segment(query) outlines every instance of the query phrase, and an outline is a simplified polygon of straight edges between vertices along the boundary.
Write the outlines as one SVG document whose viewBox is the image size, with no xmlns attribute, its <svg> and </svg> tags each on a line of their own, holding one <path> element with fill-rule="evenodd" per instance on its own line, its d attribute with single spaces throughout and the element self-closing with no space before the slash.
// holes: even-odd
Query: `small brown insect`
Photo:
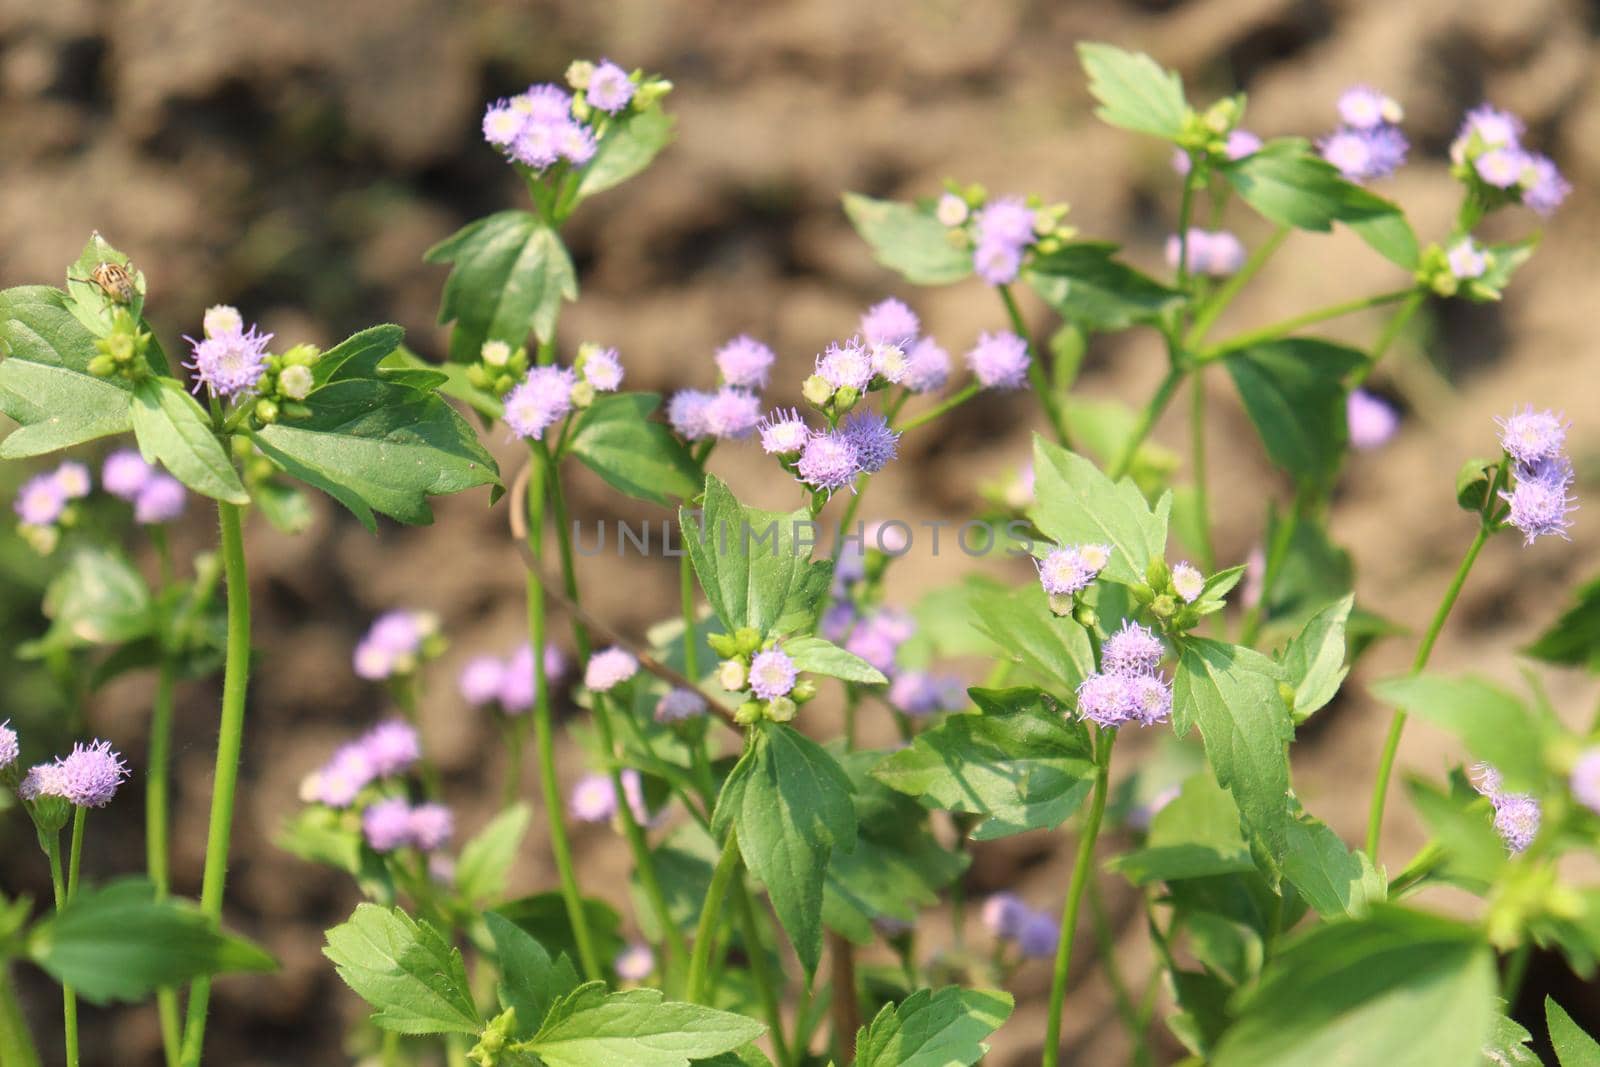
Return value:
<svg viewBox="0 0 1600 1067">
<path fill-rule="evenodd" d="M 107 261 L 99 263 L 94 269 L 90 277 L 112 299 L 123 304 L 130 303 L 137 294 L 133 273 L 127 266 Z"/>
</svg>

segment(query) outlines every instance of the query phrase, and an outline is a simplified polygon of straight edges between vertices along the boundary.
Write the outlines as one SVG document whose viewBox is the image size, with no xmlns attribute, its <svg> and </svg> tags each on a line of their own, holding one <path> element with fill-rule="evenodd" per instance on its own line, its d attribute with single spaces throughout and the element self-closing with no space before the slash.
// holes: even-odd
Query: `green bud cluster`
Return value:
<svg viewBox="0 0 1600 1067">
<path fill-rule="evenodd" d="M 304 419 L 312 414 L 311 408 L 303 403 L 316 385 L 313 368 L 323 353 L 316 345 L 302 343 L 294 346 L 282 354 L 268 356 L 265 371 L 258 386 L 259 396 L 251 409 L 250 416 L 254 424 L 259 427 L 286 420 Z"/>
<path fill-rule="evenodd" d="M 1197 163 L 1226 160 L 1228 138 L 1243 118 L 1245 101 L 1243 95 L 1221 98 L 1203 111 L 1188 110 L 1176 144 Z M 1206 169 L 1200 166 L 1196 171 L 1197 176 L 1203 179 Z"/>
<path fill-rule="evenodd" d="M 525 347 L 512 348 L 505 341 L 490 340 L 483 344 L 478 362 L 469 365 L 466 372 L 467 380 L 473 387 L 500 397 L 508 394 L 526 374 L 529 366 L 528 354 Z"/>
<path fill-rule="evenodd" d="M 706 643 L 722 658 L 716 676 L 719 685 L 728 692 L 737 693 L 746 691 L 751 660 L 757 652 L 777 647 L 777 639 L 762 640 L 760 634 L 752 628 L 744 627 L 731 634 L 709 634 Z M 815 698 L 818 691 L 816 683 L 810 677 L 798 679 L 788 695 L 764 701 L 752 695 L 735 709 L 734 718 L 737 723 L 748 726 L 764 720 L 782 723 L 792 721 L 799 707 Z"/>
<path fill-rule="evenodd" d="M 93 342 L 97 353 L 87 364 L 88 373 L 99 378 L 122 377 L 132 381 L 138 380 L 149 373 L 146 356 L 151 340 L 150 333 L 141 329 L 140 324 L 125 308 L 117 308 L 113 314 L 111 332 Z"/>
<path fill-rule="evenodd" d="M 1225 602 L 1220 596 L 1204 593 L 1192 602 L 1186 602 L 1174 584 L 1171 570 L 1163 559 L 1152 559 L 1147 567 L 1143 582 L 1129 588 L 1135 603 L 1146 611 L 1162 632 L 1171 635 L 1181 635 L 1193 629 L 1202 618 L 1224 608 Z"/>
</svg>

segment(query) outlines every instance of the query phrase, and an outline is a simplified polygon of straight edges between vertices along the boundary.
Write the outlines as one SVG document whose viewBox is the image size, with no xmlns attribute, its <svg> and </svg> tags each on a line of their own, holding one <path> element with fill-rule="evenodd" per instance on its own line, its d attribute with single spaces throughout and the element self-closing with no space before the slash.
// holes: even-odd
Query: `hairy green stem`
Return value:
<svg viewBox="0 0 1600 1067">
<path fill-rule="evenodd" d="M 1042 361 L 1045 353 L 1037 344 L 1028 328 L 1009 285 L 1003 284 L 996 287 L 1016 334 L 1026 342 L 1030 355 L 1027 371 L 1030 383 L 1040 402 L 1057 440 L 1063 447 L 1071 449 L 1071 439 L 1062 407 L 1062 398 L 1056 394 L 1046 377 Z"/>
<path fill-rule="evenodd" d="M 1485 519 L 1480 526 L 1433 617 L 1413 660 L 1411 674 L 1418 674 L 1425 668 L 1442 629 L 1461 592 L 1470 571 L 1492 531 L 1492 525 Z M 1393 715 L 1376 777 L 1369 814 L 1365 851 L 1376 861 L 1381 835 L 1387 791 L 1407 715 L 1403 709 L 1397 708 Z"/>
<path fill-rule="evenodd" d="M 1110 759 L 1117 735 L 1113 730 L 1100 730 L 1096 756 L 1096 773 L 1090 808 L 1081 831 L 1078 850 L 1063 908 L 1047 1012 L 1047 1027 L 1042 1063 L 1043 1067 L 1059 1067 L 1061 1022 L 1074 933 L 1085 888 L 1092 875 L 1093 855 L 1107 800 Z"/>
<path fill-rule="evenodd" d="M 690 1003 L 703 1004 L 708 1002 L 709 990 L 707 981 L 716 928 L 730 884 L 739 872 L 741 858 L 735 829 L 731 826 L 711 880 L 698 922 L 690 960 L 686 985 L 686 998 Z"/>
<path fill-rule="evenodd" d="M 9 964 L 0 965 L 0 1067 L 39 1067 L 38 1053 L 16 995 Z"/>
<path fill-rule="evenodd" d="M 222 913 L 244 724 L 250 655 L 250 602 L 240 507 L 219 501 L 218 508 L 227 604 L 227 633 L 223 689 L 206 855 L 202 879 L 201 911 L 219 924 Z M 182 1060 L 185 1067 L 198 1067 L 201 1061 L 211 985 L 210 977 L 201 977 L 192 983 L 188 1005 Z"/>
<path fill-rule="evenodd" d="M 1404 289 L 1363 297 L 1318 309 L 1285 319 L 1273 324 L 1240 334 L 1197 355 L 1195 361 L 1198 366 L 1220 360 L 1230 353 L 1264 342 L 1284 337 L 1303 327 L 1360 311 L 1383 306 L 1414 297 L 1418 291 L 1413 286 Z"/>
<path fill-rule="evenodd" d="M 1113 480 L 1119 479 L 1127 474 L 1140 446 L 1149 434 L 1169 403 L 1185 376 L 1185 371 L 1175 362 L 1169 369 L 1151 399 L 1139 414 L 1133 431 L 1124 445 L 1122 452 L 1108 473 Z"/>
<path fill-rule="evenodd" d="M 547 485 L 553 512 L 552 518 L 556 527 L 563 583 L 567 598 L 574 603 L 579 602 L 574 553 L 567 507 L 556 464 L 547 450 L 540 445 L 538 458 L 545 468 Z M 571 622 L 579 661 L 586 662 L 591 652 L 591 641 L 586 626 L 575 614 Z"/>
<path fill-rule="evenodd" d="M 1192 351 L 1200 345 L 1216 320 L 1237 295 L 1260 270 L 1282 244 L 1291 231 L 1289 227 L 1279 226 L 1270 238 L 1253 252 L 1242 267 L 1205 302 L 1184 338 L 1184 347 Z"/>
<path fill-rule="evenodd" d="M 979 393 L 981 387 L 976 383 L 971 383 L 965 387 L 939 403 L 894 428 L 902 434 L 936 419 L 971 399 Z"/>
<path fill-rule="evenodd" d="M 65 1059 L 67 1067 L 79 1067 L 79 1054 L 77 1001 L 73 987 L 63 983 L 62 988 Z M 62 865 L 59 831 L 51 831 L 44 841 L 51 873 L 55 909 L 58 914 L 65 908 L 68 900 L 67 884 Z"/>
</svg>

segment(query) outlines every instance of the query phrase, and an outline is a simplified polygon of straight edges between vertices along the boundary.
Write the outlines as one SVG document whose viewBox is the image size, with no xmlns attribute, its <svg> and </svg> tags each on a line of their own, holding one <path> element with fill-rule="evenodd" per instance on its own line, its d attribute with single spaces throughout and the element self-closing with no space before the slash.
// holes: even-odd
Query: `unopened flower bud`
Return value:
<svg viewBox="0 0 1600 1067">
<path fill-rule="evenodd" d="M 833 386 L 825 379 L 819 375 L 813 374 L 802 383 L 802 394 L 805 400 L 814 406 L 819 407 L 826 405 L 833 395 Z"/>
<path fill-rule="evenodd" d="M 314 376 L 309 366 L 294 364 L 284 368 L 278 379 L 279 393 L 292 400 L 303 400 L 308 396 L 314 385 Z"/>
<path fill-rule="evenodd" d="M 96 377 L 105 378 L 114 375 L 117 370 L 117 362 L 109 355 L 102 354 L 91 358 L 86 368 L 89 374 Z"/>
<path fill-rule="evenodd" d="M 582 91 L 587 88 L 595 69 L 595 63 L 585 60 L 573 60 L 565 71 L 565 78 L 569 86 L 575 90 Z"/>
<path fill-rule="evenodd" d="M 469 384 L 480 390 L 488 390 L 493 387 L 494 379 L 484 366 L 477 364 L 471 364 L 466 369 L 466 377 Z"/>
<path fill-rule="evenodd" d="M 734 657 L 740 653 L 737 639 L 734 635 L 723 633 L 711 633 L 706 636 L 706 641 L 710 648 L 720 656 L 724 658 Z"/>
<path fill-rule="evenodd" d="M 734 632 L 740 652 L 744 654 L 752 654 L 761 647 L 761 633 L 752 627 L 743 627 Z"/>
<path fill-rule="evenodd" d="M 633 103 L 636 108 L 641 109 L 648 108 L 660 100 L 673 90 L 673 83 L 666 79 L 658 78 L 646 81 L 636 89 L 633 98 Z"/>
<path fill-rule="evenodd" d="M 802 704 L 814 699 L 818 692 L 818 688 L 816 682 L 810 678 L 803 678 L 796 683 L 788 696 L 798 704 Z"/>
<path fill-rule="evenodd" d="M 1074 606 L 1074 597 L 1069 594 L 1053 594 L 1048 597 L 1048 604 L 1052 613 L 1057 616 L 1064 617 L 1072 614 Z"/>
<path fill-rule="evenodd" d="M 1095 611 L 1087 605 L 1080 603 L 1073 613 L 1074 620 L 1086 628 L 1091 629 L 1097 624 L 1098 619 Z"/>
<path fill-rule="evenodd" d="M 735 710 L 734 715 L 735 722 L 740 725 L 752 725 L 763 718 L 763 705 L 761 701 L 751 700 L 743 703 Z"/>
<path fill-rule="evenodd" d="M 717 677 L 722 688 L 730 692 L 738 692 L 744 688 L 747 678 L 747 668 L 742 661 L 735 659 L 727 659 L 720 664 Z"/>
<path fill-rule="evenodd" d="M 281 405 L 280 414 L 282 418 L 294 420 L 308 418 L 312 413 L 312 409 L 304 404 L 290 401 Z"/>
<path fill-rule="evenodd" d="M 253 414 L 256 420 L 263 424 L 270 424 L 276 422 L 280 414 L 278 405 L 271 400 L 263 398 L 257 402 L 253 410 Z"/>
<path fill-rule="evenodd" d="M 794 719 L 797 711 L 797 703 L 788 696 L 775 698 L 767 703 L 766 716 L 772 721 L 779 723 L 786 723 Z"/>
<path fill-rule="evenodd" d="M 841 414 L 849 412 L 855 405 L 860 397 L 859 391 L 848 387 L 835 390 L 833 397 L 833 407 L 836 413 Z"/>
<path fill-rule="evenodd" d="M 935 218 L 943 225 L 947 227 L 954 227 L 962 224 L 967 220 L 969 213 L 969 208 L 965 200 L 953 193 L 945 193 L 938 201 L 935 208 Z"/>
<path fill-rule="evenodd" d="M 506 366 L 510 361 L 512 353 L 511 347 L 507 342 L 496 340 L 489 340 L 484 343 L 481 349 L 481 360 L 486 366 L 498 368 Z"/>
<path fill-rule="evenodd" d="M 588 381 L 580 381 L 575 383 L 570 393 L 570 402 L 575 409 L 584 409 L 592 404 L 595 396 L 595 389 Z"/>
<path fill-rule="evenodd" d="M 1156 617 L 1164 620 L 1169 619 L 1177 612 L 1178 606 L 1174 597 L 1169 594 L 1162 594 L 1155 597 L 1150 606 L 1151 611 Z"/>
</svg>

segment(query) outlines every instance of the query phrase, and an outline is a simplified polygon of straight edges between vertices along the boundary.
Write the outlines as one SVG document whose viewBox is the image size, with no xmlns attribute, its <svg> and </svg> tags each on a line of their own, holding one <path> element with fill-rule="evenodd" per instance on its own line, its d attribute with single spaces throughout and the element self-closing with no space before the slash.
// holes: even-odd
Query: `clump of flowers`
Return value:
<svg viewBox="0 0 1600 1067">
<path fill-rule="evenodd" d="M 687 441 L 735 440 L 748 437 L 763 426 L 757 389 L 764 387 L 776 357 L 769 347 L 746 335 L 740 335 L 720 347 L 714 357 L 722 382 L 714 391 L 688 389 L 674 393 L 667 404 L 667 418 L 674 431 Z"/>
<path fill-rule="evenodd" d="M 731 693 L 744 694 L 746 698 L 735 711 L 736 722 L 746 725 L 765 719 L 777 722 L 787 722 L 793 719 L 799 707 L 817 696 L 817 687 L 814 681 L 800 676 L 800 668 L 778 640 L 763 641 L 754 629 L 744 628 L 732 634 L 719 633 L 708 635 L 707 642 L 715 653 L 722 657 L 716 675 L 719 686 Z"/>
<path fill-rule="evenodd" d="M 95 740 L 86 745 L 77 742 L 68 755 L 31 768 L 18 786 L 18 794 L 22 799 L 31 803 L 45 797 L 56 797 L 78 808 L 101 808 L 111 803 L 121 783 L 131 774 L 119 755 L 105 740 Z M 12 755 L 0 768 L 16 761 L 16 734 L 5 726 L 5 733 L 10 735 L 0 747 Z"/>
<path fill-rule="evenodd" d="M 574 786 L 568 798 L 568 813 L 579 822 L 596 823 L 609 821 L 616 814 L 618 801 L 612 780 L 607 774 L 589 773 L 582 776 Z M 637 770 L 625 768 L 620 773 L 624 796 L 631 813 L 640 825 L 649 825 L 653 820 L 644 795 L 642 779 Z"/>
<path fill-rule="evenodd" d="M 375 726 L 355 740 L 340 746 L 322 767 L 308 776 L 301 784 L 301 799 L 335 808 L 351 807 L 367 787 L 383 780 L 404 775 L 421 761 L 421 743 L 414 727 L 400 720 L 389 720 Z"/>
<path fill-rule="evenodd" d="M 574 370 L 553 366 L 539 366 L 530 370 L 522 382 L 505 395 L 503 403 L 503 422 L 516 437 L 537 441 L 542 439 L 545 431 L 568 415 L 573 407 L 573 393 L 578 381 Z"/>
<path fill-rule="evenodd" d="M 1190 228 L 1184 240 L 1176 234 L 1169 235 L 1165 247 L 1165 257 L 1169 266 L 1176 269 L 1182 257 L 1190 274 L 1224 278 L 1235 273 L 1244 265 L 1246 253 L 1243 243 L 1231 232 Z"/>
<path fill-rule="evenodd" d="M 386 853 L 405 848 L 414 848 L 427 854 L 446 847 L 454 832 L 454 815 L 447 806 L 432 801 L 414 805 L 402 797 L 384 797 L 367 807 L 361 817 L 362 834 L 367 843 L 375 852 Z"/>
<path fill-rule="evenodd" d="M 1044 959 L 1054 956 L 1061 934 L 1059 922 L 1047 912 L 1032 909 L 1014 893 L 1003 892 L 992 895 L 986 899 L 981 910 L 981 919 L 988 932 L 1002 944 L 1015 943 L 1023 959 Z"/>
<path fill-rule="evenodd" d="M 1027 342 L 1015 333 L 1008 331 L 984 332 L 966 356 L 968 365 L 979 385 L 985 389 L 1013 390 L 1025 388 L 1031 360 Z"/>
<path fill-rule="evenodd" d="M 1573 467 L 1564 450 L 1566 432 L 1569 424 L 1553 411 L 1534 411 L 1530 404 L 1497 421 L 1501 429 L 1500 442 L 1510 464 L 1509 472 L 1514 484 L 1509 490 L 1499 490 L 1499 498 L 1507 504 L 1506 522 L 1524 534 L 1525 544 L 1530 545 L 1540 537 L 1552 534 L 1570 540 L 1566 532 L 1571 526 L 1570 513 L 1577 507 L 1569 491 L 1574 479 Z"/>
<path fill-rule="evenodd" d="M 614 647 L 594 653 L 590 658 L 585 668 L 584 685 L 592 691 L 598 693 L 611 691 L 632 678 L 639 671 L 639 663 L 636 657 L 625 649 Z"/>
<path fill-rule="evenodd" d="M 253 324 L 247 329 L 240 313 L 233 307 L 218 304 L 205 312 L 201 340 L 185 337 L 192 347 L 192 361 L 183 365 L 195 372 L 195 393 L 203 387 L 214 397 L 221 399 L 235 399 L 253 394 L 267 370 L 267 346 L 274 335 L 261 333 Z"/>
<path fill-rule="evenodd" d="M 614 132 L 617 120 L 630 110 L 644 110 L 654 105 L 671 87 L 670 83 L 635 70 L 631 74 L 609 60 L 572 63 L 565 78 L 572 91 L 555 84 L 536 84 L 516 96 L 492 102 L 483 114 L 482 127 L 483 138 L 513 162 L 538 175 L 557 167 L 581 168 L 590 162 L 607 136 Z"/>
<path fill-rule="evenodd" d="M 1524 123 L 1516 116 L 1486 103 L 1468 112 L 1449 151 L 1454 173 L 1488 209 L 1508 203 L 1522 203 L 1544 217 L 1553 214 L 1571 191 L 1571 186 L 1550 158 L 1523 147 Z"/>
<path fill-rule="evenodd" d="M 1539 831 L 1542 811 L 1539 801 L 1532 794 L 1505 792 L 1501 773 L 1489 764 L 1476 764 L 1472 769 L 1471 779 L 1475 789 L 1490 800 L 1494 813 L 1493 826 L 1512 855 L 1523 853 L 1531 846 Z"/>
<path fill-rule="evenodd" d="M 1144 725 L 1154 725 L 1168 720 L 1172 709 L 1172 683 L 1160 674 L 1159 665 L 1166 652 L 1163 644 L 1147 627 L 1126 620 L 1121 629 L 1106 639 L 1101 655 L 1101 669 L 1085 678 L 1077 690 L 1077 709 L 1079 716 L 1105 727 L 1114 727 L 1134 722 Z"/>
<path fill-rule="evenodd" d="M 1054 547 L 1036 562 L 1040 583 L 1049 600 L 1051 610 L 1059 616 L 1072 613 L 1077 598 L 1095 579 L 1110 560 L 1110 547 L 1098 544 Z"/>
<path fill-rule="evenodd" d="M 92 488 L 88 469 L 81 463 L 66 460 L 53 471 L 37 474 L 24 482 L 13 501 L 13 509 L 18 518 L 18 532 L 40 554 L 49 554 L 59 542 L 61 527 L 72 525 L 78 519 L 73 503 L 87 496 Z"/>
<path fill-rule="evenodd" d="M 1341 126 L 1317 142 L 1322 157 L 1337 168 L 1345 178 L 1358 183 L 1385 177 L 1395 172 L 1405 161 L 1409 145 L 1399 126 L 1404 116 L 1400 105 L 1391 98 L 1371 88 L 1359 86 L 1346 91 L 1337 102 Z"/>
<path fill-rule="evenodd" d="M 414 675 L 423 660 L 439 655 L 444 645 L 437 615 L 427 611 L 395 610 L 379 616 L 356 646 L 353 656 L 354 671 L 360 678 L 375 681 Z"/>
<path fill-rule="evenodd" d="M 967 706 L 966 687 L 962 679 L 954 675 L 932 673 L 919 670 L 907 670 L 895 674 L 888 693 L 888 701 L 899 711 L 912 717 L 924 717 L 942 712 L 959 710 Z"/>
</svg>

